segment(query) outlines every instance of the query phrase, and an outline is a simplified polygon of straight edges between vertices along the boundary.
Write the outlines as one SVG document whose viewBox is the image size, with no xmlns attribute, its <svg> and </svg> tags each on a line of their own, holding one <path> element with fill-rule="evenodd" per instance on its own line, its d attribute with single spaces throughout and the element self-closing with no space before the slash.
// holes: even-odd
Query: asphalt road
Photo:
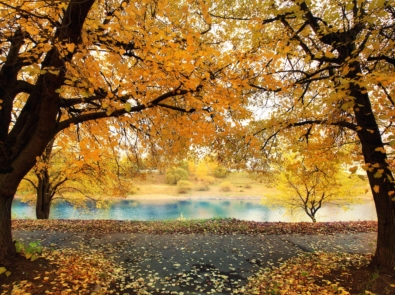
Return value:
<svg viewBox="0 0 395 295">
<path fill-rule="evenodd" d="M 123 268 L 122 279 L 117 284 L 117 288 L 124 294 L 138 294 L 138 289 L 143 286 L 148 290 L 148 294 L 215 294 L 219 295 L 232 294 L 241 294 L 248 277 L 253 276 L 260 268 L 273 267 L 292 257 L 302 253 L 322 250 L 355 253 L 374 253 L 377 233 L 336 234 L 330 235 L 259 235 L 255 236 L 245 235 L 216 235 L 208 234 L 178 235 L 127 234 L 123 233 L 106 234 L 100 237 L 92 236 L 88 234 L 41 231 L 13 231 L 14 239 L 26 242 L 39 240 L 42 246 L 58 249 L 67 247 L 86 251 L 99 250 Z"/>
</svg>

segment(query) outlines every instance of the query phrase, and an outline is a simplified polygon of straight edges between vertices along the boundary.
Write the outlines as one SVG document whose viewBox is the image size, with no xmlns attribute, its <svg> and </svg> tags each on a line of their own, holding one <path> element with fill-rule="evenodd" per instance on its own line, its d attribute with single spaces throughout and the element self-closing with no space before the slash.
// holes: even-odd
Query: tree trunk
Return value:
<svg viewBox="0 0 395 295">
<path fill-rule="evenodd" d="M 12 196 L 8 196 L 1 194 L 0 197 L 0 260 L 2 264 L 6 264 L 12 262 L 12 258 L 16 256 L 16 251 L 14 243 L 12 238 L 11 227 L 11 209 L 13 198 L 13 194 Z"/>
<path fill-rule="evenodd" d="M 50 185 L 50 181 L 48 173 L 48 171 L 45 172 L 47 173 L 45 173 L 38 178 L 37 194 L 36 209 L 36 218 L 39 219 L 48 219 L 49 217 L 52 198 L 51 196 Z"/>
<path fill-rule="evenodd" d="M 50 209 L 51 204 L 53 195 L 52 190 L 51 178 L 49 172 L 49 168 L 48 168 L 51 158 L 53 146 L 55 141 L 55 136 L 48 144 L 41 158 L 44 164 L 42 168 L 36 172 L 37 179 L 38 181 L 36 189 L 36 219 L 49 219 Z"/>
<path fill-rule="evenodd" d="M 65 61 L 73 58 L 74 52 L 70 52 L 65 56 L 61 56 L 59 50 L 55 46 L 47 52 L 41 64 L 42 68 L 60 69 L 59 74 L 54 74 L 49 71 L 39 76 L 29 93 L 29 96 L 15 122 L 11 124 L 11 115 L 13 98 L 8 97 L 4 98 L 4 105 L 11 104 L 11 107 L 4 108 L 0 114 L 0 263 L 4 263 L 16 254 L 15 246 L 12 240 L 11 229 L 11 204 L 19 183 L 28 172 L 35 165 L 37 157 L 41 156 L 49 142 L 56 134 L 58 122 L 56 118 L 59 113 L 60 103 L 60 98 L 57 90 L 63 85 L 66 73 Z M 72 43 L 77 45 L 82 42 L 81 33 L 85 19 L 95 0 L 71 0 L 63 16 L 62 23 L 57 27 L 53 40 L 61 44 Z M 24 63 L 24 59 L 17 55 L 23 43 L 15 39 L 12 43 L 6 59 L 7 67 L 0 68 L 0 77 L 9 77 L 8 81 L 0 78 L 0 90 L 6 93 L 15 93 L 14 86 L 17 81 L 18 73 Z"/>
<path fill-rule="evenodd" d="M 374 200 L 378 219 L 378 225 L 377 248 L 371 263 L 378 267 L 392 271 L 395 267 L 395 206 L 391 198 L 395 196 L 395 188 L 392 173 L 388 167 L 387 158 L 379 129 L 373 113 L 368 93 L 356 84 L 350 82 L 350 93 L 355 99 L 354 112 L 358 127 L 357 133 L 360 140 L 368 177 Z M 354 64 L 355 73 L 351 73 L 355 78 L 360 71 L 359 64 Z"/>
</svg>

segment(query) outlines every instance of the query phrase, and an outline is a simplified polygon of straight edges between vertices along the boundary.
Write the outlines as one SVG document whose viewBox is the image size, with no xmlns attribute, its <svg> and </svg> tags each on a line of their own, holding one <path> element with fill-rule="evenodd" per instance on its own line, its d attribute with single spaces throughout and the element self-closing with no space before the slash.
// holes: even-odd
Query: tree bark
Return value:
<svg viewBox="0 0 395 295">
<path fill-rule="evenodd" d="M 50 181 L 48 173 L 46 169 L 45 173 L 38 178 L 37 198 L 36 207 L 36 215 L 37 219 L 48 219 L 49 217 L 52 198 L 52 197 L 50 189 Z"/>
<path fill-rule="evenodd" d="M 354 113 L 359 129 L 357 132 L 362 148 L 362 152 L 367 170 L 367 174 L 374 200 L 378 219 L 378 231 L 376 251 L 372 260 L 371 264 L 384 269 L 393 271 L 395 267 L 395 205 L 391 198 L 392 194 L 395 190 L 393 175 L 388 166 L 387 159 L 379 128 L 376 120 L 374 116 L 368 93 L 356 84 L 350 82 L 350 94 L 355 98 Z M 353 66 L 354 70 L 349 74 L 356 78 L 361 71 L 359 64 L 355 63 Z"/>
<path fill-rule="evenodd" d="M 52 200 L 54 193 L 52 192 L 52 188 L 51 177 L 49 173 L 49 164 L 51 159 L 53 146 L 56 138 L 52 138 L 48 144 L 41 158 L 44 165 L 40 170 L 36 172 L 37 179 L 38 181 L 36 189 L 36 219 L 49 219 L 50 209 Z"/>
<path fill-rule="evenodd" d="M 12 258 L 16 256 L 16 251 L 14 243 L 12 238 L 11 225 L 11 208 L 13 199 L 13 195 L 8 195 L 0 194 L 0 260 L 1 264 L 7 264 L 12 262 Z"/>
</svg>

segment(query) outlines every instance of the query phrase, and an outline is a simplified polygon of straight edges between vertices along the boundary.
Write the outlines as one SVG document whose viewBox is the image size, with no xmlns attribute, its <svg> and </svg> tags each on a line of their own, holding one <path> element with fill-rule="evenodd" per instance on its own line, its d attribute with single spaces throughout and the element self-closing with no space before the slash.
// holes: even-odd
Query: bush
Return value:
<svg viewBox="0 0 395 295">
<path fill-rule="evenodd" d="M 246 183 L 245 188 L 248 189 L 252 188 L 251 184 L 247 184 Z"/>
<path fill-rule="evenodd" d="M 211 176 L 206 176 L 201 180 L 204 182 L 210 185 L 214 184 L 215 182 L 215 178 Z"/>
<path fill-rule="evenodd" d="M 221 186 L 221 191 L 228 192 L 231 190 L 231 183 L 228 181 L 224 181 L 226 182 L 222 182 L 220 186 Z"/>
<path fill-rule="evenodd" d="M 193 188 L 193 184 L 189 181 L 185 180 L 181 180 L 177 182 L 178 192 L 179 193 L 186 193 L 192 189 Z"/>
<path fill-rule="evenodd" d="M 201 183 L 197 186 L 196 190 L 199 191 L 209 191 L 210 187 L 209 189 L 209 183 L 205 182 L 202 183 Z"/>
<path fill-rule="evenodd" d="M 187 171 L 184 169 L 178 167 L 174 167 L 169 169 L 166 171 L 166 183 L 168 184 L 172 184 L 174 185 L 178 183 L 178 181 L 183 180 L 188 180 L 189 176 Z"/>
<path fill-rule="evenodd" d="M 217 166 L 218 167 L 214 168 L 213 173 L 216 178 L 226 178 L 228 173 L 227 169 L 223 167 Z"/>
</svg>

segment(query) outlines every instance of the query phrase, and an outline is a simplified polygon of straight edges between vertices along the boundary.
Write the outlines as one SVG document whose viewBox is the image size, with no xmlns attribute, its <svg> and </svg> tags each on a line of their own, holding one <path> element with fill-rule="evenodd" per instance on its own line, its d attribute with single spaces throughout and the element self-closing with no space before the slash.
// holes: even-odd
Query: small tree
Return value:
<svg viewBox="0 0 395 295">
<path fill-rule="evenodd" d="M 334 158 L 321 158 L 321 160 L 317 157 L 313 159 L 305 157 L 299 154 L 291 154 L 278 161 L 271 174 L 270 181 L 274 183 L 279 193 L 267 196 L 268 198 L 262 201 L 272 207 L 284 206 L 292 212 L 295 210 L 301 210 L 306 213 L 313 222 L 317 222 L 316 215 L 317 211 L 322 208 L 323 204 L 331 203 L 345 206 L 360 201 L 356 196 L 363 193 L 362 189 L 363 181 L 355 175 L 351 175 L 342 170 L 341 166 L 337 164 Z"/>
<path fill-rule="evenodd" d="M 54 138 L 49 144 L 45 151 L 31 171 L 26 175 L 18 189 L 18 190 L 28 192 L 23 196 L 22 200 L 28 202 L 35 203 L 36 207 L 36 215 L 37 219 L 48 219 L 50 214 L 50 209 L 54 200 L 58 199 L 62 199 L 76 206 L 84 206 L 88 200 L 95 202 L 96 206 L 100 207 L 104 205 L 102 196 L 123 196 L 132 192 L 132 185 L 130 181 L 120 176 L 127 167 L 122 167 L 117 159 L 117 155 L 111 152 L 111 149 L 95 149 L 83 150 L 75 141 L 75 145 L 63 146 L 56 145 L 56 141 Z"/>
<path fill-rule="evenodd" d="M 198 162 L 196 169 L 196 175 L 198 179 L 203 180 L 209 173 L 209 167 L 207 161 L 205 161 L 204 159 Z"/>
</svg>

